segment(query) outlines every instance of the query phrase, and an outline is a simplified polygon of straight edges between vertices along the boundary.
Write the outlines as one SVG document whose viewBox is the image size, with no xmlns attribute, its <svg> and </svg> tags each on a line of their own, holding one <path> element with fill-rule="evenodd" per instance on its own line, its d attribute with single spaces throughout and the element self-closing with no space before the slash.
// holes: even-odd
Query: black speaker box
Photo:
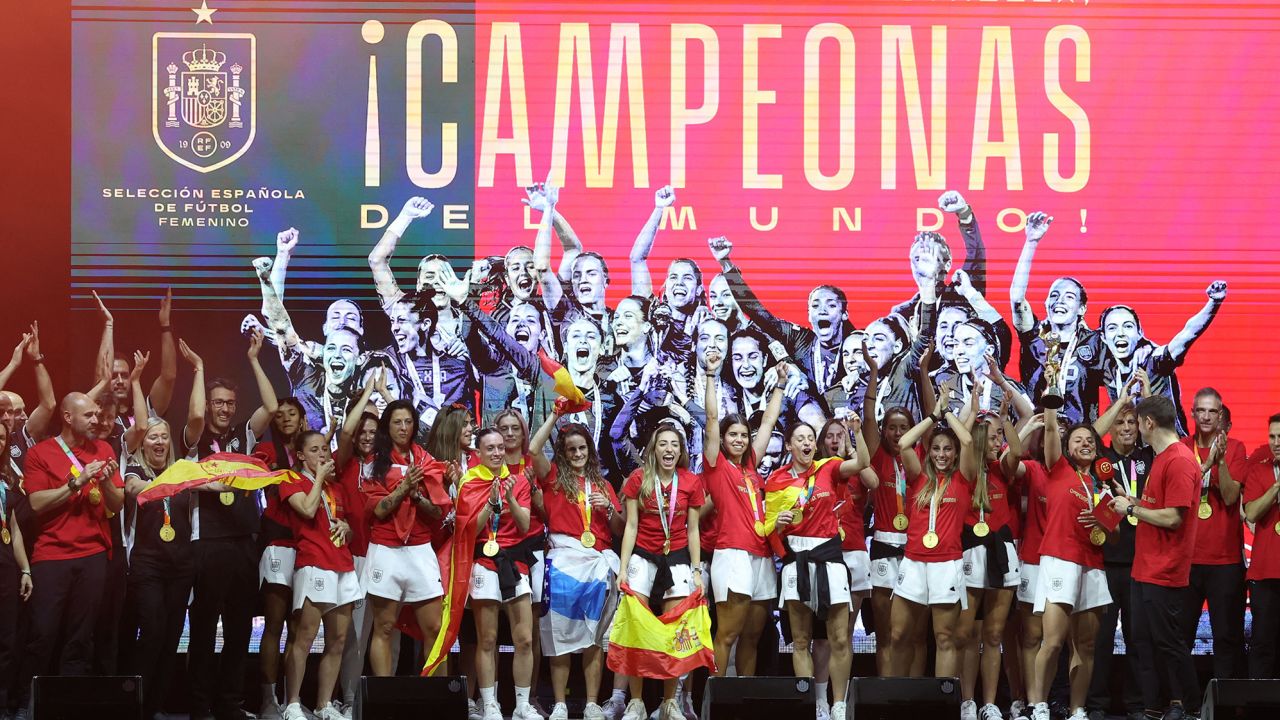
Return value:
<svg viewBox="0 0 1280 720">
<path fill-rule="evenodd" d="M 849 717 L 859 720 L 898 720 L 905 717 L 934 718 L 959 717 L 961 699 L 958 679 L 952 678 L 853 678 L 850 703 L 852 707 Z"/>
<path fill-rule="evenodd" d="M 1219 720 L 1240 718 L 1273 720 L 1280 717 L 1280 680 L 1264 679 L 1260 680 L 1212 679 L 1207 686 L 1201 710 L 1202 720 Z"/>
<path fill-rule="evenodd" d="M 425 717 L 452 718 L 467 718 L 468 682 L 466 676 L 426 677 L 403 676 L 389 677 L 374 677 L 366 676 L 361 678 L 353 715 L 354 720 L 420 720 Z"/>
<path fill-rule="evenodd" d="M 713 677 L 708 679 L 704 692 L 702 711 L 699 717 L 705 720 L 774 720 L 778 718 L 789 718 L 812 717 L 816 714 L 814 685 L 811 678 L 781 677 L 751 677 L 741 678 Z"/>
<path fill-rule="evenodd" d="M 38 676 L 32 679 L 32 702 L 33 720 L 81 720 L 85 718 L 111 718 L 115 720 L 143 720 L 141 678 L 136 676 Z"/>
</svg>

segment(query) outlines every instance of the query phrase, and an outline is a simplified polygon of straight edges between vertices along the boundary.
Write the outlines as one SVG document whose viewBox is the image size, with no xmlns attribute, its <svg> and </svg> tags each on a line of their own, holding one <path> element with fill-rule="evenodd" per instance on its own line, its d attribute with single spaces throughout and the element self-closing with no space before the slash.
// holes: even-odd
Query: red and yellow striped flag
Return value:
<svg viewBox="0 0 1280 720">
<path fill-rule="evenodd" d="M 184 490 L 216 482 L 238 490 L 250 491 L 285 482 L 294 482 L 300 478 L 293 470 L 270 470 L 260 458 L 232 453 L 216 453 L 199 462 L 183 459 L 176 462 L 166 470 L 145 489 L 138 494 L 137 500 L 139 505 L 173 496 Z"/>
<path fill-rule="evenodd" d="M 622 594 L 611 631 L 607 656 L 608 667 L 616 673 L 654 679 L 676 679 L 698 667 L 706 667 L 715 673 L 715 662 L 708 610 L 703 592 L 697 589 L 670 611 L 657 618 L 624 583 L 621 589 Z"/>
<path fill-rule="evenodd" d="M 574 383 L 570 374 L 564 367 L 549 357 L 544 350 L 539 349 L 538 355 L 543 373 L 554 382 L 554 391 L 563 401 L 563 410 L 564 414 L 586 411 L 590 406 L 581 390 Z"/>
</svg>

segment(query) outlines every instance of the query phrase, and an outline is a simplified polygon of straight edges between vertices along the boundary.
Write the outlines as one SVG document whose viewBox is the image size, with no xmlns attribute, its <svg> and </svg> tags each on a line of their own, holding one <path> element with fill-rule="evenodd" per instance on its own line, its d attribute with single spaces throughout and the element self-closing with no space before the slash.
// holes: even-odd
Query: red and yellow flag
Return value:
<svg viewBox="0 0 1280 720">
<path fill-rule="evenodd" d="M 790 466 L 785 466 L 773 472 L 764 484 L 765 500 L 765 528 L 773 552 L 780 557 L 786 554 L 786 547 L 776 529 L 777 518 L 780 513 L 791 509 L 798 503 L 800 496 L 806 491 L 809 474 L 802 476 L 792 476 Z M 810 474 L 815 473 L 826 463 L 839 458 L 823 458 L 815 461 L 810 469 Z"/>
<path fill-rule="evenodd" d="M 670 611 L 657 618 L 638 598 L 630 588 L 624 585 L 610 636 L 607 657 L 608 667 L 616 673 L 654 679 L 670 679 L 677 678 L 699 667 L 706 667 L 715 673 L 715 661 L 708 609 L 703 592 L 697 589 Z"/>
<path fill-rule="evenodd" d="M 544 350 L 539 349 L 538 355 L 543 373 L 554 382 L 554 392 L 564 400 L 556 403 L 562 405 L 564 414 L 581 412 L 587 410 L 590 406 L 581 390 L 574 383 L 570 374 L 564 367 L 549 357 Z"/>
<path fill-rule="evenodd" d="M 252 491 L 286 482 L 296 482 L 300 476 L 292 470 L 270 470 L 261 458 L 233 453 L 216 453 L 199 462 L 186 459 L 178 460 L 138 494 L 137 500 L 140 505 L 174 496 L 181 491 L 216 482 L 238 490 Z"/>
</svg>

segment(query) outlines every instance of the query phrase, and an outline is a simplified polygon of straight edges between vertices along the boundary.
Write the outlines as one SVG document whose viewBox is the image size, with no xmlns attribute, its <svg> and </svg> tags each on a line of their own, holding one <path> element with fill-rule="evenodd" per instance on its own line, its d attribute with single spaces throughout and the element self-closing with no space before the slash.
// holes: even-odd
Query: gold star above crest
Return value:
<svg viewBox="0 0 1280 720">
<path fill-rule="evenodd" d="M 213 13 L 217 12 L 217 9 L 212 9 L 207 6 L 207 0 L 202 0 L 202 4 L 200 8 L 194 8 L 190 9 L 197 15 L 196 25 L 202 22 L 208 22 L 209 24 L 213 24 L 212 17 Z"/>
</svg>

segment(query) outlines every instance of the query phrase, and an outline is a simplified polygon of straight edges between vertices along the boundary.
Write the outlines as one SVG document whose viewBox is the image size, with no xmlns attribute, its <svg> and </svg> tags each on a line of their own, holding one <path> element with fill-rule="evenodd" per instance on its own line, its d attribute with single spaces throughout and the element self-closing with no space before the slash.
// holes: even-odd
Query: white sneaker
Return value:
<svg viewBox="0 0 1280 720">
<path fill-rule="evenodd" d="M 626 700 L 618 700 L 611 697 L 601 708 L 606 720 L 621 720 L 626 708 Z"/>
<path fill-rule="evenodd" d="M 518 705 L 512 716 L 512 720 L 545 720 L 539 712 L 531 703 L 525 703 L 521 706 Z M 566 710 L 566 720 L 567 718 L 567 708 Z"/>
<path fill-rule="evenodd" d="M 351 715 L 343 713 L 336 703 L 331 703 L 315 713 L 317 720 L 351 720 Z"/>
<path fill-rule="evenodd" d="M 568 720 L 568 714 L 567 705 L 564 703 L 556 703 L 553 708 L 551 714 L 550 712 L 549 720 Z"/>
<path fill-rule="evenodd" d="M 285 709 L 283 713 L 283 720 L 308 720 L 300 704 L 301 703 L 290 703 Z"/>
<path fill-rule="evenodd" d="M 505 720 L 498 702 L 486 703 L 483 708 L 482 720 Z"/>
<path fill-rule="evenodd" d="M 1023 700 L 1015 700 L 1011 702 L 1010 711 L 1010 717 L 1014 720 L 1025 720 L 1027 717 L 1029 709 L 1027 703 Z"/>
<path fill-rule="evenodd" d="M 1005 720 L 1002 711 L 994 704 L 986 704 L 981 709 L 981 720 Z"/>
<path fill-rule="evenodd" d="M 830 709 L 828 703 L 825 698 L 818 698 L 816 705 L 816 720 L 830 720 Z"/>
<path fill-rule="evenodd" d="M 1072 714 L 1067 720 L 1088 720 L 1087 711 L 1082 707 L 1080 707 L 1075 709 L 1075 710 Z"/>
<path fill-rule="evenodd" d="M 977 706 L 975 700 L 964 700 L 960 707 L 960 716 L 961 720 L 977 720 Z"/>
<path fill-rule="evenodd" d="M 1031 713 L 1032 720 L 1051 720 L 1051 715 L 1049 707 L 1046 702 L 1036 703 L 1032 708 Z"/>
<path fill-rule="evenodd" d="M 642 699 L 637 698 L 633 698 L 627 705 L 621 720 L 647 720 L 648 714 L 647 710 Z"/>
<path fill-rule="evenodd" d="M 679 700 L 673 698 L 663 702 L 661 706 L 661 720 L 687 720 L 680 706 Z"/>
<path fill-rule="evenodd" d="M 584 710 L 583 720 L 609 720 L 609 717 L 602 707 L 595 703 L 587 703 Z"/>
<path fill-rule="evenodd" d="M 846 720 L 847 714 L 847 706 L 845 701 L 832 703 L 830 710 L 830 716 L 831 720 Z"/>
</svg>

